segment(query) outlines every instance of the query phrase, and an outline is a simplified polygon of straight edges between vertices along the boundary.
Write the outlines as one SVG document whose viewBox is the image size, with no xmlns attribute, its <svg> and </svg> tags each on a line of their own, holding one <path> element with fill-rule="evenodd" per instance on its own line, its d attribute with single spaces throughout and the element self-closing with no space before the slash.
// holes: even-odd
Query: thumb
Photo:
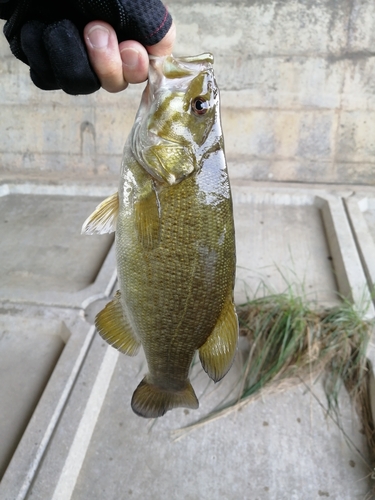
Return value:
<svg viewBox="0 0 375 500">
<path fill-rule="evenodd" d="M 146 46 L 147 51 L 150 55 L 159 56 L 163 56 L 172 54 L 174 44 L 176 37 L 176 30 L 174 22 L 172 20 L 172 24 L 169 30 L 162 40 L 156 44 L 151 46 Z"/>
</svg>

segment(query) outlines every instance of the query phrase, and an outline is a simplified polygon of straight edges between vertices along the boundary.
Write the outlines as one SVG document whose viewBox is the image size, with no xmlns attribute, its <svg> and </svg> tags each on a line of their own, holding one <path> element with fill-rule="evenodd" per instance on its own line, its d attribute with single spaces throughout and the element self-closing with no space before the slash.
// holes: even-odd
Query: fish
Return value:
<svg viewBox="0 0 375 500">
<path fill-rule="evenodd" d="M 216 382 L 222 379 L 230 369 L 237 350 L 238 338 L 238 322 L 233 296 L 236 260 L 232 198 L 226 162 L 220 115 L 219 91 L 214 75 L 212 54 L 206 53 L 197 56 L 179 57 L 170 56 L 150 57 L 148 81 L 131 131 L 125 144 L 118 191 L 101 203 L 83 224 L 82 232 L 86 234 L 115 232 L 115 241 L 119 289 L 113 298 L 97 316 L 95 322 L 98 333 L 113 347 L 130 356 L 136 355 L 142 345 L 149 371 L 132 394 L 131 407 L 137 415 L 147 418 L 156 418 L 175 408 L 198 409 L 199 402 L 189 379 L 190 368 L 197 350 L 203 368 L 211 379 Z"/>
</svg>

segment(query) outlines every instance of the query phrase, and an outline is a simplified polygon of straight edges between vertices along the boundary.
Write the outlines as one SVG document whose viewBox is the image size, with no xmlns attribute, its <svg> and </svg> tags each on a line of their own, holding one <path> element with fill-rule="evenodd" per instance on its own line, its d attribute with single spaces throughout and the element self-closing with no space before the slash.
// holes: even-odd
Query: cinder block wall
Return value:
<svg viewBox="0 0 375 500">
<path fill-rule="evenodd" d="M 222 117 L 228 161 L 232 177 L 261 180 L 309 182 L 375 184 L 375 0 L 265 0 L 193 2 L 170 0 L 168 6 L 177 24 L 178 34 L 175 55 L 184 55 L 210 51 L 215 55 L 216 73 L 222 96 Z M 27 67 L 11 56 L 5 40 L 0 38 L 0 170 L 8 172 L 61 171 L 62 175 L 94 176 L 116 176 L 120 165 L 122 148 L 133 121 L 140 97 L 142 86 L 134 86 L 121 94 L 113 95 L 101 91 L 91 96 L 70 97 L 60 92 L 44 92 L 35 88 L 29 80 Z"/>
</svg>

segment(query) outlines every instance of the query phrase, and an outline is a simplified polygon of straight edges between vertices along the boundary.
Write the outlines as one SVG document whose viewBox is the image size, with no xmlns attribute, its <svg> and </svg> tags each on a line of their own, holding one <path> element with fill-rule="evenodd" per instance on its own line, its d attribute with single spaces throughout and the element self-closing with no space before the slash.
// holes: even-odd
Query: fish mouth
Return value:
<svg viewBox="0 0 375 500">
<path fill-rule="evenodd" d="M 157 56 L 149 55 L 150 66 L 149 67 L 149 77 L 152 81 L 155 75 L 162 75 L 169 79 L 182 78 L 196 74 L 209 68 L 212 68 L 214 61 L 213 55 L 210 53 L 203 53 L 196 56 L 188 56 L 175 58 L 172 54 L 167 56 Z"/>
</svg>

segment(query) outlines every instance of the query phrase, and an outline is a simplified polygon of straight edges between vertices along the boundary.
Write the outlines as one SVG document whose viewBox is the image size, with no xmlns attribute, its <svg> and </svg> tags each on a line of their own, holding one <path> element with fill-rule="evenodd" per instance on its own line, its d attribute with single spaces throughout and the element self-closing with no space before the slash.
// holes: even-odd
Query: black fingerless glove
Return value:
<svg viewBox="0 0 375 500">
<path fill-rule="evenodd" d="M 100 83 L 89 62 L 83 38 L 83 28 L 90 21 L 99 20 L 107 22 L 115 29 L 119 42 L 126 40 L 135 40 L 144 45 L 152 45 L 160 41 L 168 32 L 172 22 L 172 18 L 160 0 L 10 0 L 0 0 L 0 18 L 7 20 L 3 31 L 9 43 L 12 53 L 19 59 L 30 66 L 30 76 L 35 85 L 44 90 L 62 89 L 70 95 L 87 94 L 97 91 L 100 87 Z"/>
</svg>

